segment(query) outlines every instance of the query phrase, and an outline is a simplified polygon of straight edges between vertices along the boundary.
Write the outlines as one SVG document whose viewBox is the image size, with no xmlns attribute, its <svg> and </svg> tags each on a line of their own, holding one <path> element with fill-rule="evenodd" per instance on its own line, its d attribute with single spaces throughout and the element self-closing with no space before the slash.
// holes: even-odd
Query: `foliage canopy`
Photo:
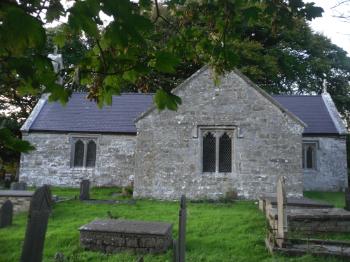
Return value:
<svg viewBox="0 0 350 262">
<path fill-rule="evenodd" d="M 49 99 L 67 102 L 72 91 L 85 86 L 89 92 L 88 98 L 95 100 L 99 106 L 111 103 L 111 97 L 125 90 L 156 91 L 155 102 L 160 109 L 176 110 L 181 102 L 180 98 L 170 93 L 175 84 L 187 77 L 204 64 L 209 64 L 218 75 L 237 67 L 271 93 L 320 92 L 320 84 L 326 77 L 330 87 L 337 86 L 335 93 L 340 94 L 337 103 L 342 106 L 343 112 L 349 111 L 349 62 L 344 51 L 331 44 L 329 40 L 312 33 L 306 22 L 321 15 L 323 10 L 312 3 L 305 3 L 301 0 L 200 0 L 196 1 L 184 0 L 168 0 L 161 3 L 156 0 L 142 0 L 135 2 L 128 0 L 100 0 L 68 1 L 67 8 L 58 0 L 5 0 L 0 3 L 0 88 L 5 91 L 10 100 L 23 96 L 31 98 L 44 92 L 51 94 Z M 69 58 L 61 72 L 54 72 L 51 60 L 47 57 L 48 49 L 56 44 Z M 66 16 L 66 20 L 56 31 L 44 30 L 47 24 L 59 21 Z M 56 80 L 59 73 L 65 79 L 63 86 L 58 84 Z M 4 143 L 9 140 L 4 136 L 0 136 Z M 30 105 L 36 102 L 33 98 Z"/>
</svg>

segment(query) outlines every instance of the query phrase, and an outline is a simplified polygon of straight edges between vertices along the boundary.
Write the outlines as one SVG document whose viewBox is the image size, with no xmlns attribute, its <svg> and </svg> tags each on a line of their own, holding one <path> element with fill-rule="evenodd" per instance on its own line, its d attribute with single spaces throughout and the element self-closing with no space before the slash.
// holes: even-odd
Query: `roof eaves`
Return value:
<svg viewBox="0 0 350 262">
<path fill-rule="evenodd" d="M 321 96 L 324 103 L 332 120 L 335 127 L 339 134 L 340 135 L 344 135 L 348 134 L 348 132 L 343 121 L 342 120 L 338 111 L 333 100 L 328 92 L 323 92 Z"/>
<path fill-rule="evenodd" d="M 29 132 L 31 127 L 36 119 L 37 117 L 40 113 L 43 107 L 44 107 L 48 100 L 49 94 L 45 93 L 46 94 L 43 94 L 33 109 L 31 113 L 24 123 L 20 129 L 21 132 Z"/>
</svg>

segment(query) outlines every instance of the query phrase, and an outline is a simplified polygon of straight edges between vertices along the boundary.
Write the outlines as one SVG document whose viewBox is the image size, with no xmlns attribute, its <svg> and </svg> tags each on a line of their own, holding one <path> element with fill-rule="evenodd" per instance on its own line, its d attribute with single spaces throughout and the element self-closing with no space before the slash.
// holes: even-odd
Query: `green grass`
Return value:
<svg viewBox="0 0 350 262">
<path fill-rule="evenodd" d="M 248 262 L 252 261 L 275 262 L 310 262 L 339 261 L 334 259 L 318 258 L 309 256 L 297 257 L 286 257 L 278 255 L 271 256 L 266 250 L 264 243 L 266 222 L 264 216 L 258 209 L 254 202 L 238 201 L 239 202 L 222 204 L 218 203 L 188 203 L 187 235 L 186 246 L 187 251 L 186 255 L 187 261 L 221 261 Z M 178 202 L 140 200 L 134 205 L 121 204 L 117 205 L 99 204 L 100 205 L 82 203 L 76 200 L 56 204 L 49 222 L 44 251 L 44 261 L 52 261 L 56 252 L 62 252 L 68 261 L 136 261 L 138 256 L 127 252 L 111 255 L 107 255 L 97 252 L 84 251 L 79 245 L 79 236 L 78 227 L 98 218 L 107 218 L 107 211 L 120 218 L 159 221 L 166 221 L 174 224 L 173 237 L 177 237 L 178 212 L 179 206 Z M 0 261 L 18 261 L 25 231 L 26 221 L 26 214 L 15 215 L 13 226 L 0 230 Z M 91 198 L 108 199 L 113 192 L 119 191 L 110 187 L 101 189 L 92 189 Z M 145 255 L 145 261 L 172 261 L 172 251 L 162 255 Z M 61 189 L 53 188 L 53 194 L 69 197 L 79 194 L 76 189 Z"/>
<path fill-rule="evenodd" d="M 309 192 L 304 192 L 304 196 L 309 198 L 317 200 L 321 200 L 332 204 L 336 207 L 343 208 L 345 205 L 345 197 L 343 192 L 323 192 L 307 191 Z"/>
</svg>

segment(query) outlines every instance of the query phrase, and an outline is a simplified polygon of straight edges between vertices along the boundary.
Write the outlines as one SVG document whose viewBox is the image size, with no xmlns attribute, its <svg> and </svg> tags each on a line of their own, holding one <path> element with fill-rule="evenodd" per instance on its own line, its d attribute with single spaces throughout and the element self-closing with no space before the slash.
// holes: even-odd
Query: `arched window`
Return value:
<svg viewBox="0 0 350 262">
<path fill-rule="evenodd" d="M 219 172 L 231 172 L 232 168 L 232 143 L 231 139 L 227 134 L 226 132 L 220 137 L 219 142 Z"/>
<path fill-rule="evenodd" d="M 312 169 L 314 166 L 314 162 L 313 155 L 314 153 L 313 148 L 312 146 L 308 146 L 306 152 L 306 166 L 308 169 Z"/>
<path fill-rule="evenodd" d="M 82 167 L 84 164 L 84 143 L 80 140 L 79 140 L 75 142 L 74 155 L 74 167 Z"/>
<path fill-rule="evenodd" d="M 93 167 L 95 166 L 96 158 L 96 143 L 94 141 L 90 140 L 87 145 L 87 150 L 86 163 L 86 167 Z"/>
<path fill-rule="evenodd" d="M 316 153 L 317 143 L 313 142 L 305 142 L 303 145 L 303 168 L 306 169 L 316 169 Z"/>
<path fill-rule="evenodd" d="M 215 172 L 216 170 L 216 139 L 212 133 L 208 132 L 207 134 L 203 136 L 203 164 L 203 172 Z"/>
</svg>

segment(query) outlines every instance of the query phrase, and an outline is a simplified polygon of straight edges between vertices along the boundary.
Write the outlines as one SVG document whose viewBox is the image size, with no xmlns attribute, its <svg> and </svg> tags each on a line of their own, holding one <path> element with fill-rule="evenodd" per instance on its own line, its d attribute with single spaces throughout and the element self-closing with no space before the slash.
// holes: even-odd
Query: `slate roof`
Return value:
<svg viewBox="0 0 350 262">
<path fill-rule="evenodd" d="M 284 107 L 295 115 L 308 125 L 304 130 L 304 134 L 337 134 L 339 133 L 333 121 L 329 112 L 321 95 L 314 96 L 298 95 L 277 95 L 272 97 Z"/>
<path fill-rule="evenodd" d="M 46 102 L 38 115 L 30 127 L 29 131 L 48 131 L 71 132 L 84 132 L 107 133 L 136 133 L 136 128 L 134 123 L 134 119 L 152 104 L 153 98 L 151 94 L 126 93 L 119 96 L 113 96 L 112 106 L 105 106 L 100 110 L 95 102 L 86 99 L 86 93 L 73 93 L 67 104 L 63 106 L 58 102 Z"/>
<path fill-rule="evenodd" d="M 114 96 L 113 101 L 111 106 L 105 106 L 101 109 L 98 108 L 95 102 L 91 102 L 86 99 L 86 93 L 73 93 L 68 103 L 64 106 L 57 102 L 46 102 L 31 125 L 29 131 L 79 132 L 104 133 L 126 133 L 135 134 L 136 132 L 134 121 L 139 115 L 147 110 L 152 104 L 153 98 L 152 94 L 125 93 L 120 96 Z M 279 96 L 271 96 L 280 104 L 307 124 L 303 134 L 338 134 L 338 132 L 321 95 L 317 96 L 296 96 L 283 95 Z"/>
</svg>

